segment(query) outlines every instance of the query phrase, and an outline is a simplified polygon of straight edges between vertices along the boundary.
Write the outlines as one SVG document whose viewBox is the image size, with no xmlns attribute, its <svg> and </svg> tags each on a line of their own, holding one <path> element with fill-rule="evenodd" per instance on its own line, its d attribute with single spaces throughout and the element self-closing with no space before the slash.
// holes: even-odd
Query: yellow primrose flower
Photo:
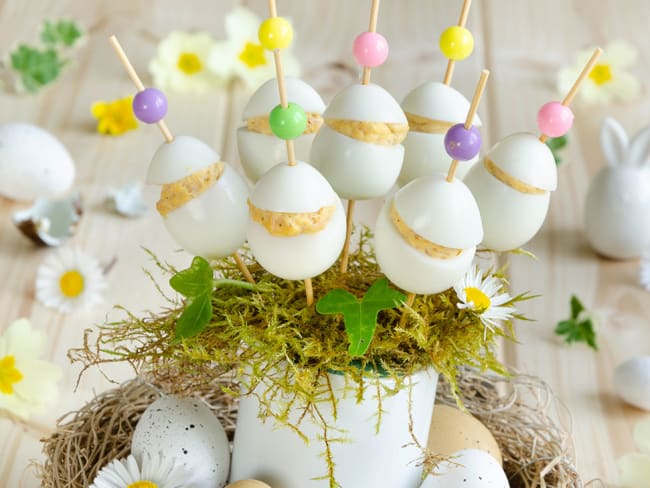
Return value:
<svg viewBox="0 0 650 488">
<path fill-rule="evenodd" d="M 275 76 L 275 68 L 272 54 L 263 48 L 258 39 L 258 30 L 262 20 L 251 10 L 245 7 L 237 7 L 225 17 L 225 28 L 227 36 L 227 40 L 214 43 L 208 62 L 210 69 L 219 76 L 225 79 L 236 77 L 242 80 L 250 90 L 254 90 L 267 80 Z M 283 68 L 286 76 L 299 76 L 301 69 L 296 57 L 291 53 L 290 49 L 282 49 Z"/>
<path fill-rule="evenodd" d="M 108 102 L 100 101 L 94 103 L 91 108 L 91 113 L 98 121 L 97 132 L 101 134 L 106 134 L 114 136 L 122 134 L 130 130 L 136 129 L 138 125 L 132 107 L 132 103 L 133 97 L 127 97 Z"/>
<path fill-rule="evenodd" d="M 169 34 L 158 46 L 157 56 L 149 63 L 149 70 L 153 77 L 155 86 L 162 90 L 174 91 L 180 93 L 203 93 L 222 84 L 222 80 L 208 69 L 207 62 L 214 42 L 210 34 L 202 32 L 193 34 L 176 31 Z"/>
<path fill-rule="evenodd" d="M 62 375 L 61 369 L 55 364 L 39 359 L 44 351 L 46 343 L 46 334 L 42 331 L 33 329 L 29 320 L 25 319 L 19 319 L 12 323 L 0 338 L 0 416 L 3 410 L 15 416 L 25 420 L 32 414 L 40 412 L 58 396 L 57 383 Z"/>
<path fill-rule="evenodd" d="M 582 86 L 578 94 L 585 102 L 606 104 L 615 101 L 627 102 L 639 96 L 641 89 L 640 81 L 625 70 L 633 66 L 637 63 L 638 54 L 637 49 L 632 44 L 622 40 L 615 40 L 604 47 L 604 51 Z M 557 76 L 557 88 L 560 93 L 567 93 L 593 52 L 594 47 L 583 51 L 579 52 L 575 59 L 575 64 L 561 69 Z"/>
</svg>

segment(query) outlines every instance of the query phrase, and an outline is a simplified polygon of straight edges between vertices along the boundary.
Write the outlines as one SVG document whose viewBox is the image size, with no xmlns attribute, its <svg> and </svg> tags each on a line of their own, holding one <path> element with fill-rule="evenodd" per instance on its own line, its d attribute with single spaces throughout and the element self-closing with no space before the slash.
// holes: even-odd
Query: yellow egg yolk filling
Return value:
<svg viewBox="0 0 650 488">
<path fill-rule="evenodd" d="M 398 232 L 411 247 L 433 258 L 445 260 L 452 259 L 458 256 L 462 253 L 462 249 L 449 248 L 432 242 L 421 236 L 414 231 L 403 221 L 396 208 L 394 200 L 392 201 L 390 212 L 390 217 Z"/>
<path fill-rule="evenodd" d="M 362 121 L 342 119 L 338 119 L 326 118 L 325 123 L 332 129 L 346 136 L 363 142 L 381 145 L 390 146 L 396 145 L 402 142 L 408 133 L 409 127 L 407 123 L 393 123 Z"/>
<path fill-rule="evenodd" d="M 263 226 L 272 235 L 282 237 L 292 237 L 304 234 L 313 234 L 321 231 L 326 227 L 334 214 L 336 209 L 335 205 L 323 207 L 314 212 L 295 213 L 283 212 L 278 212 L 257 208 L 249 199 L 248 203 L 250 216 L 252 220 Z"/>
<path fill-rule="evenodd" d="M 249 131 L 267 135 L 273 135 L 270 126 L 268 115 L 264 116 L 252 117 L 246 120 L 246 126 Z M 307 112 L 307 125 L 302 134 L 303 135 L 316 133 L 320 128 L 323 122 L 321 114 L 313 112 Z"/>
<path fill-rule="evenodd" d="M 543 195 L 547 193 L 547 191 L 528 184 L 507 173 L 495 164 L 492 160 L 485 158 L 484 165 L 487 171 L 498 180 L 513 189 L 524 194 L 539 195 Z"/>
<path fill-rule="evenodd" d="M 217 162 L 213 164 L 201 169 L 190 175 L 175 182 L 163 185 L 161 191 L 160 198 L 156 205 L 156 207 L 161 216 L 165 217 L 173 211 L 179 208 L 200 195 L 216 183 L 222 175 L 225 168 L 225 163 L 221 162 Z"/>
<path fill-rule="evenodd" d="M 432 119 L 426 117 L 406 112 L 405 114 L 407 118 L 410 131 L 433 134 L 445 134 L 456 123 Z"/>
</svg>

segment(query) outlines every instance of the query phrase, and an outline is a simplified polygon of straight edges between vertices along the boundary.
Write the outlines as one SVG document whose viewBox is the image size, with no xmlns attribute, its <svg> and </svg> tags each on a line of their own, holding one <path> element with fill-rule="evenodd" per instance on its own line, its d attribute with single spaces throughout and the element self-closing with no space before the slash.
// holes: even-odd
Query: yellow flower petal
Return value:
<svg viewBox="0 0 650 488">
<path fill-rule="evenodd" d="M 97 130 L 99 134 L 119 135 L 124 133 L 137 127 L 137 121 L 133 112 L 132 105 L 132 97 L 128 97 L 108 102 L 97 102 L 91 107 L 91 111 L 98 121 Z"/>
</svg>

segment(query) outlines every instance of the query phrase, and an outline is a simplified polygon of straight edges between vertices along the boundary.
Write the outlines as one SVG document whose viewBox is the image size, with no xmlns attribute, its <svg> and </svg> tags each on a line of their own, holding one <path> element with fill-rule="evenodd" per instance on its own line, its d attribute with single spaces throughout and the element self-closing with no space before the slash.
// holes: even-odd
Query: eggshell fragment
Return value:
<svg viewBox="0 0 650 488">
<path fill-rule="evenodd" d="M 628 403 L 644 410 L 650 411 L 650 356 L 643 356 L 630 359 L 621 364 L 615 369 L 614 376 L 614 385 L 617 392 L 622 399 Z"/>
<path fill-rule="evenodd" d="M 269 272 L 284 279 L 300 280 L 316 276 L 330 267 L 337 259 L 343 246 L 346 230 L 345 213 L 340 200 L 329 184 L 318 171 L 306 163 L 299 161 L 295 166 L 277 165 L 267 172 L 257 184 L 251 194 L 250 201 L 255 207 L 265 211 L 300 214 L 316 212 L 325 207 L 334 206 L 334 212 L 324 228 L 316 233 L 305 233 L 289 237 L 271 234 L 264 226 L 253 220 L 249 221 L 247 237 L 253 254 L 258 262 Z"/>
<path fill-rule="evenodd" d="M 505 473 L 494 457 L 484 451 L 475 449 L 465 449 L 456 453 L 450 461 L 443 461 L 436 466 L 422 484 L 420 488 L 509 488 L 509 483 Z"/>
<path fill-rule="evenodd" d="M 212 148 L 197 138 L 182 135 L 175 137 L 173 141 L 168 143 L 163 143 L 155 153 L 149 166 L 146 182 L 150 184 L 160 185 L 172 183 L 188 176 L 199 170 L 219 161 L 220 157 Z"/>
<path fill-rule="evenodd" d="M 0 126 L 0 194 L 11 199 L 22 201 L 29 201 L 38 198 L 54 198 L 64 193 L 72 186 L 75 176 L 75 168 L 73 160 L 67 150 L 60 141 L 51 134 L 43 129 L 34 125 L 25 123 L 7 123 Z"/>
<path fill-rule="evenodd" d="M 450 456 L 459 451 L 470 448 L 486 451 L 502 465 L 502 456 L 498 445 L 492 433 L 476 418 L 468 413 L 447 405 L 436 404 L 433 412 L 429 434 L 428 448 L 433 454 L 444 456 Z"/>
<path fill-rule="evenodd" d="M 17 212 L 12 215 L 13 222 L 24 235 L 38 245 L 59 246 L 73 236 L 83 212 L 81 199 L 78 194 L 70 198 L 59 200 L 38 199 L 31 208 Z"/>
<path fill-rule="evenodd" d="M 190 398 L 181 398 L 173 396 L 164 396 L 151 404 L 143 413 L 134 430 L 132 444 L 132 454 L 141 462 L 144 454 L 157 455 L 160 451 L 165 457 L 174 458 L 192 476 L 184 481 L 187 485 L 197 488 L 221 488 L 226 484 L 230 467 L 230 450 L 228 440 L 224 430 L 218 419 L 201 400 Z"/>
</svg>

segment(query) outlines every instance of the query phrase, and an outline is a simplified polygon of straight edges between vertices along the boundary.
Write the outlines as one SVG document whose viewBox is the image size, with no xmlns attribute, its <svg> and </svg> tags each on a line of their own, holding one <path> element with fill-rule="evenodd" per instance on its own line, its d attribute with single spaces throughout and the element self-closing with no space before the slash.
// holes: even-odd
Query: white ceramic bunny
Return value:
<svg viewBox="0 0 650 488">
<path fill-rule="evenodd" d="M 591 183 L 587 195 L 585 209 L 585 226 L 587 239 L 596 252 L 613 259 L 627 259 L 641 257 L 650 247 L 650 127 L 643 129 L 630 140 L 624 128 L 615 119 L 607 118 L 602 123 L 600 136 L 602 148 L 607 164 L 596 176 Z"/>
</svg>

